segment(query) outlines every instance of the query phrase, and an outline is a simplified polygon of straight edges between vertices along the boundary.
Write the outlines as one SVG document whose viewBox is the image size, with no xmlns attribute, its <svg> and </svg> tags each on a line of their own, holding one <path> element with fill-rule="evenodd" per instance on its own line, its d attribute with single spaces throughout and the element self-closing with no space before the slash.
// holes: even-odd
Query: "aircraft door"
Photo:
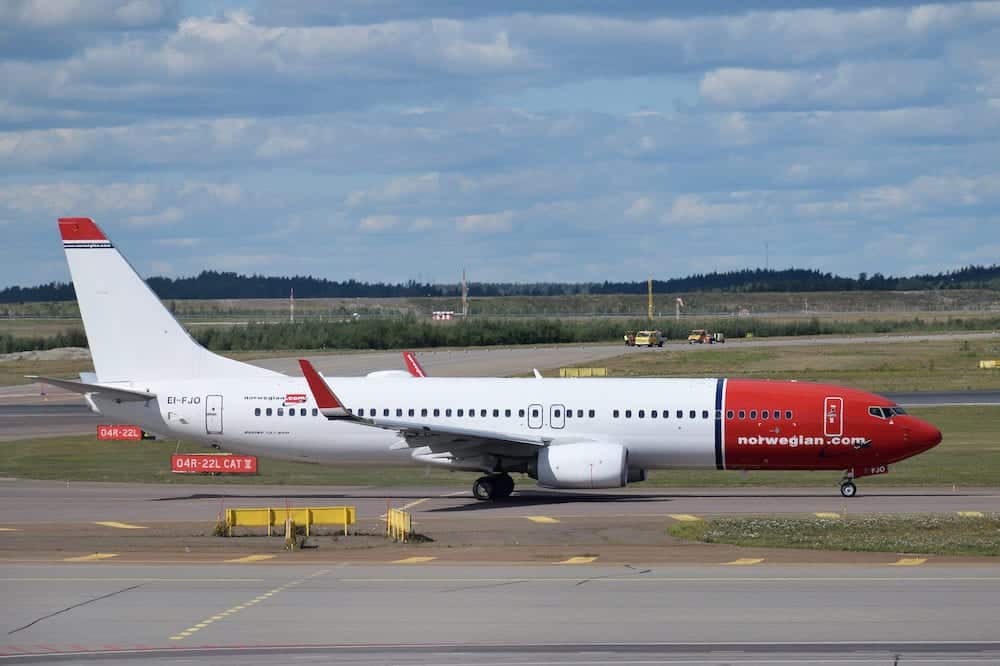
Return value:
<svg viewBox="0 0 1000 666">
<path fill-rule="evenodd" d="M 826 397 L 824 404 L 824 435 L 828 437 L 840 437 L 843 433 L 843 397 Z"/>
<path fill-rule="evenodd" d="M 560 404 L 550 405 L 550 425 L 552 428 L 559 429 L 563 428 L 565 424 L 565 406 Z"/>
<path fill-rule="evenodd" d="M 222 413 L 223 407 L 222 403 L 223 399 L 223 395 L 208 395 L 206 398 L 206 430 L 207 434 L 223 434 L 223 415 Z"/>
<path fill-rule="evenodd" d="M 528 408 L 528 427 L 535 429 L 541 428 L 543 424 L 543 407 L 539 404 L 531 404 Z"/>
</svg>

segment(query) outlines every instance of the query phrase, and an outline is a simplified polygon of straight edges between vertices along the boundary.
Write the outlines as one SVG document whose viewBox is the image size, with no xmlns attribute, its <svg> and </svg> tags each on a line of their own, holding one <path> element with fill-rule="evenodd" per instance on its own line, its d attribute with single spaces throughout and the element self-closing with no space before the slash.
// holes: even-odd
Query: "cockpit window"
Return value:
<svg viewBox="0 0 1000 666">
<path fill-rule="evenodd" d="M 895 407 L 891 408 L 892 413 L 896 415 L 906 415 L 907 413 L 903 408 L 896 406 L 898 407 Z"/>
<path fill-rule="evenodd" d="M 882 419 L 887 417 L 883 412 L 883 408 L 875 406 L 871 406 L 868 410 L 869 415 Z"/>
<path fill-rule="evenodd" d="M 902 415 L 906 414 L 905 409 L 898 407 L 881 407 L 871 406 L 868 410 L 869 414 L 877 418 L 890 419 L 895 415 Z"/>
</svg>

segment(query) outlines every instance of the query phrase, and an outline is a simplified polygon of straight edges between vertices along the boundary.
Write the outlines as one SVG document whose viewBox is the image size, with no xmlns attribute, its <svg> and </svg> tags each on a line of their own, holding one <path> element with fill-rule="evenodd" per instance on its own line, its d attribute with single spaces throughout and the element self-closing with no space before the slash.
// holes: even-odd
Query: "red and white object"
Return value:
<svg viewBox="0 0 1000 666">
<path fill-rule="evenodd" d="M 248 455 L 220 454 L 195 454 L 176 454 L 171 456 L 171 472 L 176 473 L 215 473 L 238 474 L 257 474 L 257 457 Z"/>
<path fill-rule="evenodd" d="M 97 425 L 97 439 L 103 441 L 138 441 L 143 439 L 143 431 L 141 427 L 136 425 L 117 425 L 110 424 L 106 425 Z"/>
</svg>

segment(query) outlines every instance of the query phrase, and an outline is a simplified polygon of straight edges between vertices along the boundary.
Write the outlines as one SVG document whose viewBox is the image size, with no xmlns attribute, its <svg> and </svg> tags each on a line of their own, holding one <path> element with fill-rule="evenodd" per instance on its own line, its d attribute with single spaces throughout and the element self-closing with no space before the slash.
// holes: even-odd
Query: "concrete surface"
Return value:
<svg viewBox="0 0 1000 666">
<path fill-rule="evenodd" d="M 178 567 L 158 565 L 114 565 L 110 564 L 0 565 L 0 581 L 7 603 L 0 605 L 0 654 L 9 655 L 102 652 L 141 650 L 149 659 L 157 648 L 176 651 L 172 659 L 228 657 L 223 663 L 255 663 L 307 659 L 357 663 L 446 664 L 644 663 L 647 658 L 656 663 L 814 663 L 817 658 L 863 663 L 918 663 L 921 654 L 937 663 L 987 663 L 1000 657 L 995 613 L 1000 581 L 996 567 L 901 568 L 860 566 L 737 567 L 471 566 L 447 565 L 336 566 L 225 564 Z"/>
</svg>

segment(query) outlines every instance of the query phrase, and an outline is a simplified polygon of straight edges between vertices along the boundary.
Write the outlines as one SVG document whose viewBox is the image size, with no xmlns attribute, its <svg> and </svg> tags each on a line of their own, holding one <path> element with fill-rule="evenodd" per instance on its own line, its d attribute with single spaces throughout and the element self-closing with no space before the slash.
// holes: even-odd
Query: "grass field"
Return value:
<svg viewBox="0 0 1000 666">
<path fill-rule="evenodd" d="M 837 519 L 821 519 L 813 517 L 747 517 L 714 519 L 707 521 L 676 523 L 669 528 L 670 534 L 679 538 L 710 543 L 722 543 L 743 546 L 927 554 L 990 556 L 1000 556 L 1000 514 L 987 514 L 981 517 L 965 517 L 950 515 L 867 515 Z"/>
<path fill-rule="evenodd" d="M 92 435 L 6 442 L 0 445 L 0 476 L 43 479 L 140 482 L 267 483 L 298 485 L 376 485 L 382 487 L 404 485 L 427 485 L 469 487 L 477 475 L 402 465 L 398 468 L 371 468 L 315 465 L 266 460 L 260 462 L 260 475 L 255 477 L 210 477 L 170 474 L 169 467 L 170 453 L 207 451 L 196 444 L 169 442 L 98 442 Z M 933 450 L 894 466 L 890 474 L 860 479 L 859 488 L 886 486 L 1000 486 L 1000 437 L 996 434 L 1000 408 L 979 406 L 911 410 L 917 415 L 937 425 L 945 435 L 944 442 Z M 754 472 L 747 475 L 736 472 L 656 471 L 640 487 L 724 487 L 757 486 L 786 487 L 828 485 L 834 493 L 841 475 L 835 472 Z M 519 483 L 530 485 L 532 481 L 525 479 Z"/>
<path fill-rule="evenodd" d="M 601 362 L 615 377 L 685 377 L 716 376 L 798 380 L 840 384 L 877 392 L 899 392 L 929 390 L 979 390 L 1000 389 L 1000 370 L 983 370 L 978 367 L 979 359 L 1000 358 L 1000 338 L 993 340 L 947 341 L 929 341 L 909 343 L 845 344 L 802 347 L 737 348 L 735 344 L 725 347 L 721 345 L 679 353 L 627 354 Z"/>
</svg>

